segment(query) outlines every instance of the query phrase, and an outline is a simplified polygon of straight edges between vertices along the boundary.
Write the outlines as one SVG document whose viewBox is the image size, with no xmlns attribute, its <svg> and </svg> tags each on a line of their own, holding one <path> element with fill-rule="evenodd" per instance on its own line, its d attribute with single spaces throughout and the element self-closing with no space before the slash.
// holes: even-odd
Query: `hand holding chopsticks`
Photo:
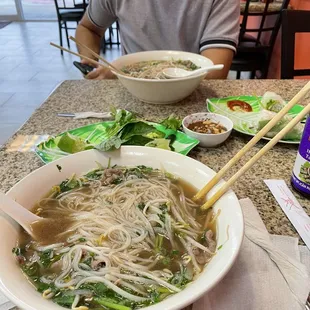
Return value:
<svg viewBox="0 0 310 310">
<path fill-rule="evenodd" d="M 195 195 L 193 199 L 197 200 L 205 196 L 230 168 L 239 161 L 241 157 L 255 145 L 268 131 L 275 126 L 280 119 L 282 119 L 285 114 L 309 92 L 310 88 L 310 82 L 308 82 L 281 111 L 246 144 L 224 167 L 212 178 L 210 182 Z M 233 185 L 235 181 L 247 171 L 269 150 L 286 134 L 308 114 L 310 113 L 310 104 L 309 104 L 293 119 L 271 140 L 254 156 L 234 175 L 201 207 L 204 211 L 209 208 Z"/>
<path fill-rule="evenodd" d="M 85 59 L 89 61 L 93 64 L 99 66 L 101 66 L 107 68 L 107 67 L 119 74 L 122 75 L 126 75 L 122 71 L 118 69 L 110 63 L 103 58 L 103 57 L 99 55 L 83 44 L 79 42 L 74 38 L 71 36 L 70 35 L 70 39 L 74 41 L 77 44 L 81 46 L 87 50 L 95 57 L 103 61 L 103 63 L 101 63 L 97 61 L 96 60 L 86 56 L 79 53 L 74 52 L 66 48 L 60 46 L 54 43 L 50 42 L 50 45 L 67 52 L 71 54 L 81 58 L 81 59 Z"/>
</svg>

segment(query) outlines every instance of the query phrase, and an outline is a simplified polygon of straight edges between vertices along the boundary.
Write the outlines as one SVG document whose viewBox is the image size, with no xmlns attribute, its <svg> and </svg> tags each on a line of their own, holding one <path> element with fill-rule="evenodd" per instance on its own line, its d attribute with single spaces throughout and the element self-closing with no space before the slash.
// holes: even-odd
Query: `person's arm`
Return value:
<svg viewBox="0 0 310 310">
<path fill-rule="evenodd" d="M 106 29 L 103 29 L 98 27 L 91 22 L 88 17 L 87 14 L 85 14 L 79 24 L 76 30 L 76 38 L 77 40 L 85 45 L 98 54 L 100 53 L 100 46 L 101 40 L 104 34 Z M 97 60 L 92 54 L 82 47 L 81 48 L 78 44 L 77 46 L 79 53 L 84 55 L 90 58 Z"/>
<path fill-rule="evenodd" d="M 205 50 L 201 52 L 201 56 L 202 55 L 208 58 L 213 61 L 214 64 L 222 64 L 225 66 L 222 70 L 210 72 L 206 77 L 208 79 L 226 79 L 231 65 L 234 54 L 234 51 L 230 49 L 220 48 L 211 48 Z"/>
<path fill-rule="evenodd" d="M 211 11 L 205 26 L 205 29 L 200 40 L 200 54 L 211 59 L 214 64 L 224 64 L 224 70 L 211 72 L 205 77 L 208 79 L 226 79 L 228 74 L 236 48 L 238 41 L 239 32 L 240 26 L 239 27 L 240 11 L 240 0 L 214 0 Z"/>
<path fill-rule="evenodd" d="M 98 0 L 94 0 L 90 2 L 87 10 L 77 28 L 76 33 L 76 39 L 98 54 L 100 54 L 101 41 L 107 28 L 117 19 L 112 13 L 107 5 L 106 1 Z M 95 70 L 89 73 L 86 77 L 88 79 L 105 79 L 116 78 L 114 74 L 107 68 L 101 66 L 97 66 Z M 82 47 L 78 46 L 79 53 L 92 59 L 98 60 L 88 51 Z M 81 62 L 92 66 L 96 66 L 89 61 L 82 59 Z"/>
</svg>

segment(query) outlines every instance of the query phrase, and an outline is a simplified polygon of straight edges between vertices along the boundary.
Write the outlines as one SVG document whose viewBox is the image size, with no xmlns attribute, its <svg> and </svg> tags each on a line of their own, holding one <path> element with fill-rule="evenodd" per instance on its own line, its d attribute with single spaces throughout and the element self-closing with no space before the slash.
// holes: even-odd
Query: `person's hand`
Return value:
<svg viewBox="0 0 310 310">
<path fill-rule="evenodd" d="M 96 68 L 91 72 L 86 75 L 85 78 L 88 79 L 102 80 L 105 79 L 113 79 L 117 78 L 111 71 L 110 69 L 100 66 L 94 64 L 86 60 L 81 60 L 82 65 L 83 64 L 87 64 L 92 66 Z"/>
</svg>

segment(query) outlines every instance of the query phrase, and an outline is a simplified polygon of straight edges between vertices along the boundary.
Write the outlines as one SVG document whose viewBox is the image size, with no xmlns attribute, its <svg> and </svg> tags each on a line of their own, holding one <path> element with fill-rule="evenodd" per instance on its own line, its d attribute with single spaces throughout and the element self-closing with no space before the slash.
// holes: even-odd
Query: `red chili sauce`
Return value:
<svg viewBox="0 0 310 310">
<path fill-rule="evenodd" d="M 238 100 L 232 100 L 227 102 L 227 106 L 228 106 L 230 110 L 235 111 L 241 110 L 247 112 L 252 112 L 253 110 L 251 106 L 251 105 L 244 101 Z"/>
</svg>

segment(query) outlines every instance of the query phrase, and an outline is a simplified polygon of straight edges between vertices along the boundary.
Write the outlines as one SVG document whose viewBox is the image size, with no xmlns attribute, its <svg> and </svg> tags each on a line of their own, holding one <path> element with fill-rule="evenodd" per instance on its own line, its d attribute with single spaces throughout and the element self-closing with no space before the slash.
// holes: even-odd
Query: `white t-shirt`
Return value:
<svg viewBox="0 0 310 310">
<path fill-rule="evenodd" d="M 239 31 L 240 0 L 91 0 L 87 10 L 88 17 L 95 25 L 101 28 L 106 29 L 116 21 L 119 22 L 122 45 L 124 54 L 150 50 L 178 50 L 198 53 L 209 48 L 227 48 L 236 51 Z"/>
</svg>

